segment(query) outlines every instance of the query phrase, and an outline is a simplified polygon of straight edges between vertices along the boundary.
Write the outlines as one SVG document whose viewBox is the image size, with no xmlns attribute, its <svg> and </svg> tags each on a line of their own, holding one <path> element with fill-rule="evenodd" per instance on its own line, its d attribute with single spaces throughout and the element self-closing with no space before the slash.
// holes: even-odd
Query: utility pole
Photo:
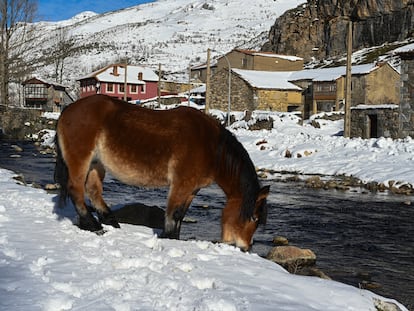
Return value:
<svg viewBox="0 0 414 311">
<path fill-rule="evenodd" d="M 344 132 L 344 137 L 351 137 L 351 101 L 352 79 L 352 39 L 353 37 L 352 32 L 353 24 L 351 18 L 348 23 L 347 51 L 347 61 L 346 72 L 345 95 L 345 109 Z"/>
<path fill-rule="evenodd" d="M 128 83 L 127 78 L 127 72 L 128 60 L 126 56 L 125 61 L 124 82 L 124 101 L 127 101 L 127 87 Z"/>
<path fill-rule="evenodd" d="M 210 62 L 210 57 L 211 52 L 210 48 L 208 48 L 207 53 L 207 63 L 206 80 L 206 84 L 205 103 L 205 113 L 208 114 L 210 105 L 210 77 L 211 73 Z"/>
<path fill-rule="evenodd" d="M 190 62 L 188 69 L 188 106 L 190 106 L 191 94 L 191 87 L 192 89 L 191 84 L 191 64 Z"/>
<path fill-rule="evenodd" d="M 158 104 L 159 106 L 161 103 L 161 63 L 159 63 L 158 70 L 158 86 L 157 90 Z"/>
</svg>

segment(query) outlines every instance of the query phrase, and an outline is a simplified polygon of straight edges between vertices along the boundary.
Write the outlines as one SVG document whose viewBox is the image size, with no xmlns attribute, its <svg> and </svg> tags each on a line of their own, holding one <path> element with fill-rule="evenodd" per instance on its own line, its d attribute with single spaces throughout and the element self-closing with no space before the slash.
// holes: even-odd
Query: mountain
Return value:
<svg viewBox="0 0 414 311">
<path fill-rule="evenodd" d="M 353 51 L 365 48 L 414 38 L 414 0 L 308 0 L 306 4 L 301 5 L 294 9 L 288 11 L 276 20 L 270 31 L 269 41 L 261 48 L 265 51 L 272 51 L 278 53 L 284 53 L 301 56 L 307 60 L 314 58 L 323 59 L 343 54 L 346 50 L 348 19 L 353 20 Z M 382 54 L 387 49 L 382 48 Z M 390 49 L 396 47 L 391 45 Z"/>
<path fill-rule="evenodd" d="M 300 4 L 304 0 L 191 0 L 158 0 L 158 1 L 103 14 L 96 14 L 92 12 L 84 12 L 68 20 L 56 22 L 40 22 L 32 24 L 37 34 L 36 43 L 31 53 L 39 58 L 49 55 L 57 54 L 56 46 L 63 40 L 72 42 L 64 64 L 63 83 L 74 86 L 76 79 L 99 67 L 127 58 L 130 63 L 147 65 L 156 70 L 159 63 L 168 77 L 184 79 L 188 66 L 198 64 L 206 60 L 208 48 L 214 49 L 213 56 L 225 53 L 236 47 L 255 48 L 259 49 L 267 39 L 268 32 L 275 19 L 286 11 Z M 46 78 L 54 78 L 54 63 L 50 62 L 36 73 Z"/>
</svg>

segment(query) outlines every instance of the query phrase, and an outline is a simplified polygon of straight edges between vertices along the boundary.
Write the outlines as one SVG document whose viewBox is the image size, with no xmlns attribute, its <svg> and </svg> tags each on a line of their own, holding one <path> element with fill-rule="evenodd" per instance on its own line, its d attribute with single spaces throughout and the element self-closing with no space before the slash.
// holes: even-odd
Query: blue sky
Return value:
<svg viewBox="0 0 414 311">
<path fill-rule="evenodd" d="M 38 0 L 38 6 L 37 21 L 58 21 L 68 19 L 81 12 L 86 11 L 92 11 L 98 13 L 102 13 L 133 6 L 144 3 L 155 2 L 152 0 L 116 0 L 112 1 L 98 0 Z"/>
</svg>

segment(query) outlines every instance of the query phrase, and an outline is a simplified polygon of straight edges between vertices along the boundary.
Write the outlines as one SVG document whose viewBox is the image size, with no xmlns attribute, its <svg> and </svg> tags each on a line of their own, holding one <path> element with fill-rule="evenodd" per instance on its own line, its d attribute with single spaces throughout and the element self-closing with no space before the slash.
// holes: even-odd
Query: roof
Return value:
<svg viewBox="0 0 414 311">
<path fill-rule="evenodd" d="M 414 52 L 414 43 L 410 44 L 409 44 L 401 47 L 394 50 L 393 53 L 398 54 L 402 53 L 406 53 L 410 52 L 410 53 Z"/>
<path fill-rule="evenodd" d="M 308 69 L 299 71 L 291 72 L 291 75 L 288 81 L 311 80 L 319 82 L 328 81 L 334 81 L 341 77 L 346 75 L 346 66 L 339 66 L 341 67 L 326 68 L 312 69 Z M 351 67 L 351 71 L 352 75 L 360 75 L 367 74 L 380 68 L 381 66 L 372 63 L 368 64 L 360 65 L 355 65 Z"/>
<path fill-rule="evenodd" d="M 304 59 L 296 56 L 276 54 L 271 52 L 265 52 L 250 50 L 235 49 L 234 51 L 235 51 L 248 55 L 265 57 L 274 58 L 278 58 L 287 60 L 292 61 L 301 61 Z"/>
<path fill-rule="evenodd" d="M 66 88 L 66 86 L 62 84 L 49 80 L 41 78 L 35 76 L 22 82 L 22 85 L 25 85 L 30 83 L 34 80 L 36 80 L 44 84 L 49 85 L 57 86 L 62 88 Z"/>
<path fill-rule="evenodd" d="M 123 83 L 125 80 L 125 64 L 112 64 L 78 79 L 78 81 L 86 79 L 94 78 L 99 81 L 103 82 L 118 83 Z M 144 66 L 128 65 L 127 68 L 127 82 L 131 84 L 143 84 L 147 81 L 158 81 L 158 75 L 152 70 Z M 142 80 L 138 80 L 139 73 L 142 73 Z M 116 66 L 117 73 L 118 74 L 114 75 L 114 70 Z"/>
<path fill-rule="evenodd" d="M 263 89 L 288 90 L 301 91 L 301 88 L 288 81 L 290 76 L 291 72 L 284 72 L 262 71 L 249 70 L 235 69 L 231 70 L 239 76 L 253 87 Z"/>
</svg>

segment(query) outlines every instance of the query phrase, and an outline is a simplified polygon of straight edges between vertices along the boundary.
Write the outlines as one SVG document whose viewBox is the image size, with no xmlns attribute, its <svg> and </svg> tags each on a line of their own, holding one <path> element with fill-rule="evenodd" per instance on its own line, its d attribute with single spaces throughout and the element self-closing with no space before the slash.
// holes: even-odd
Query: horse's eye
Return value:
<svg viewBox="0 0 414 311">
<path fill-rule="evenodd" d="M 258 222 L 259 218 L 255 216 L 252 216 L 250 220 L 250 221 L 254 222 Z"/>
</svg>

